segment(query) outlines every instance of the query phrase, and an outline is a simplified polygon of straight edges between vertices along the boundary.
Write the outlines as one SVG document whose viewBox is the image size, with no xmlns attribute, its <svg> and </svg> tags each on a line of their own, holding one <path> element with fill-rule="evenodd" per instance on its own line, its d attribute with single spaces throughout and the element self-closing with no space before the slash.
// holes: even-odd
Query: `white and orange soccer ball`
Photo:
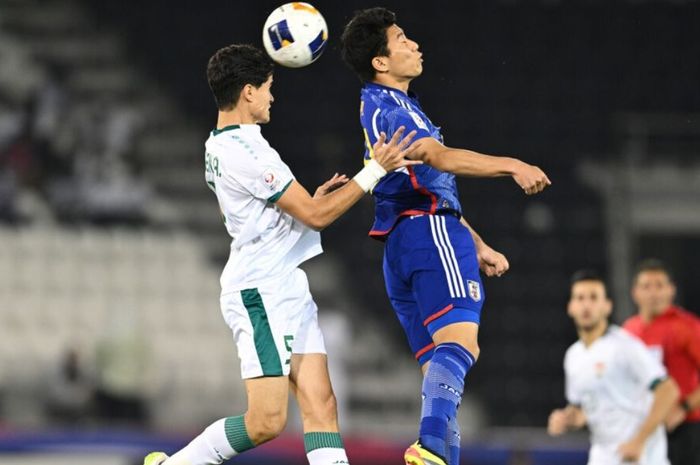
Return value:
<svg viewBox="0 0 700 465">
<path fill-rule="evenodd" d="M 325 48 L 328 38 L 328 29 L 325 20 L 319 11 L 309 3 L 297 2 L 292 2 L 279 7 L 270 14 L 265 23 L 263 30 L 263 43 L 267 52 L 273 60 L 279 64 L 287 67 L 296 68 L 307 66 L 319 58 Z"/>
</svg>

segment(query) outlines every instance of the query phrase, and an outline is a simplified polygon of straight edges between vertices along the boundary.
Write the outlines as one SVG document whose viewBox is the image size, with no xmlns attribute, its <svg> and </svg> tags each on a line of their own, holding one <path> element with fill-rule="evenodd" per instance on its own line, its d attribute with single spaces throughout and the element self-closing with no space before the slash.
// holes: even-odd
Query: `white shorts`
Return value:
<svg viewBox="0 0 700 465">
<path fill-rule="evenodd" d="M 326 353 L 324 341 L 318 322 L 317 307 L 310 293 L 306 273 L 297 267 L 291 274 L 280 279 L 273 280 L 255 288 L 223 294 L 221 298 L 222 313 L 227 325 L 231 328 L 241 362 L 242 379 L 273 376 L 289 376 L 291 354 L 318 353 Z"/>
</svg>

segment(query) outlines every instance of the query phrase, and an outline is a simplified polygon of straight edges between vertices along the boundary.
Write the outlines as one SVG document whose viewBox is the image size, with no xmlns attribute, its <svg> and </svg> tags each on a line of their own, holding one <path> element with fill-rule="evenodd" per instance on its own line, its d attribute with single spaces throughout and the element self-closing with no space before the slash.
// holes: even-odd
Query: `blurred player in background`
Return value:
<svg viewBox="0 0 700 465">
<path fill-rule="evenodd" d="M 664 364 L 669 374 L 679 384 L 681 396 L 665 421 L 669 434 L 669 457 L 673 465 L 700 465 L 700 319 L 691 313 L 673 305 L 676 289 L 670 271 L 662 262 L 653 259 L 642 262 L 638 267 L 632 288 L 632 297 L 638 308 L 639 314 L 626 320 L 624 328 L 641 339 Z"/>
<path fill-rule="evenodd" d="M 297 266 L 322 252 L 318 230 L 325 228 L 351 207 L 390 170 L 420 163 L 405 159 L 412 134 L 401 140 L 403 128 L 386 145 L 384 135 L 374 144 L 375 161 L 361 170 L 351 181 L 338 174 L 318 188 L 313 198 L 295 179 L 289 168 L 261 134 L 260 125 L 270 121 L 273 64 L 262 51 L 247 45 L 231 45 L 216 52 L 208 63 L 207 78 L 219 109 L 217 127 L 206 142 L 206 181 L 217 197 L 226 229 L 232 238 L 230 258 L 221 276 L 221 303 L 223 316 L 233 332 L 248 397 L 248 411 L 243 415 L 220 419 L 209 426 L 187 446 L 169 458 L 162 452 L 151 453 L 144 460 L 145 465 L 193 465 L 216 464 L 277 437 L 285 426 L 289 391 L 295 395 L 301 411 L 308 462 L 312 465 L 349 464 L 338 429 L 336 405 L 328 373 L 325 346 L 318 324 L 317 309 L 309 290 L 306 274 Z"/>
<path fill-rule="evenodd" d="M 667 376 L 666 371 L 641 342 L 617 326 L 609 325 L 608 319 L 612 309 L 604 281 L 594 272 L 580 271 L 573 276 L 568 311 L 578 331 L 579 340 L 567 350 L 564 361 L 567 407 L 552 412 L 549 418 L 548 431 L 551 435 L 560 435 L 568 431 L 588 426 L 591 434 L 591 444 L 588 465 L 619 465 L 632 462 L 641 465 L 668 465 L 667 444 L 662 422 L 678 399 L 679 391 L 675 382 Z"/>
<path fill-rule="evenodd" d="M 388 295 L 408 338 L 409 344 L 424 373 L 422 415 L 418 441 L 406 451 L 405 458 L 408 464 L 457 464 L 459 460 L 459 430 L 457 412 L 463 394 L 465 377 L 479 356 L 477 337 L 484 292 L 479 273 L 479 267 L 488 276 L 501 276 L 510 267 L 505 257 L 488 246 L 463 218 L 454 176 L 481 177 L 511 176 L 528 195 L 538 193 L 551 183 L 542 170 L 513 158 L 488 156 L 471 151 L 445 147 L 439 128 L 423 112 L 414 94 L 409 91 L 410 82 L 422 74 L 422 54 L 417 43 L 409 39 L 396 22 L 396 14 L 384 8 L 373 8 L 357 12 L 346 26 L 342 36 L 342 56 L 363 82 L 360 111 L 366 146 L 364 162 L 369 163 L 377 156 L 373 148 L 383 132 L 390 136 L 402 127 L 416 131 L 412 155 L 426 164 L 419 166 L 410 166 L 386 176 L 372 191 L 376 204 L 376 219 L 369 235 L 385 242 L 384 275 Z"/>
</svg>

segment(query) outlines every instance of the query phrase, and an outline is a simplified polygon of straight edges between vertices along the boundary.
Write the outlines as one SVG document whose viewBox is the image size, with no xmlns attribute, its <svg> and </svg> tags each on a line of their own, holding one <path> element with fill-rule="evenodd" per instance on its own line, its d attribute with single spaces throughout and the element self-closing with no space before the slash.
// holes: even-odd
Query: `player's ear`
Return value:
<svg viewBox="0 0 700 465">
<path fill-rule="evenodd" d="M 242 98 L 243 99 L 247 102 L 251 103 L 254 99 L 253 92 L 254 94 L 255 87 L 251 84 L 245 84 L 241 91 L 241 92 L 239 100 Z"/>
<path fill-rule="evenodd" d="M 637 288 L 636 279 L 630 290 L 630 296 L 635 305 L 638 305 Z"/>
<path fill-rule="evenodd" d="M 372 59 L 372 65 L 375 70 L 380 73 L 384 73 L 388 71 L 388 64 L 387 57 L 379 56 L 377 56 Z"/>
<path fill-rule="evenodd" d="M 605 316 L 608 317 L 611 315 L 613 307 L 613 303 L 611 299 L 607 298 L 606 297 L 605 304 Z"/>
</svg>

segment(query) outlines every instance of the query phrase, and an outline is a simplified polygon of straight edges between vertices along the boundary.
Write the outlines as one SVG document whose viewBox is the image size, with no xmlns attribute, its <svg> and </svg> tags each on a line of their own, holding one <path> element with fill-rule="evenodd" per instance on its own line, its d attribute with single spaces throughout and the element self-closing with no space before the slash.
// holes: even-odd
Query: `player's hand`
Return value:
<svg viewBox="0 0 700 465">
<path fill-rule="evenodd" d="M 555 409 L 550 415 L 548 421 L 548 426 L 547 430 L 549 435 L 554 436 L 558 436 L 564 434 L 568 430 L 569 424 L 569 414 L 566 409 Z"/>
<path fill-rule="evenodd" d="M 345 174 L 341 175 L 335 173 L 333 177 L 317 188 L 315 192 L 313 197 L 316 198 L 326 195 L 336 190 L 346 184 L 350 180 Z"/>
<path fill-rule="evenodd" d="M 487 245 L 484 244 L 477 248 L 477 257 L 481 271 L 489 277 L 493 277 L 495 276 L 500 277 L 509 270 L 509 263 L 504 255 L 496 251 Z"/>
<path fill-rule="evenodd" d="M 386 134 L 382 131 L 379 138 L 373 147 L 374 159 L 388 172 L 401 168 L 412 165 L 422 164 L 422 161 L 405 159 L 413 152 L 410 146 L 411 141 L 416 134 L 415 130 L 410 132 L 407 136 L 402 138 L 405 130 L 405 126 L 401 126 L 394 134 L 390 141 L 386 144 Z"/>
<path fill-rule="evenodd" d="M 621 444 L 618 449 L 618 453 L 619 453 L 623 462 L 630 462 L 634 463 L 638 462 L 640 458 L 644 448 L 644 441 L 640 441 L 639 439 L 635 438 L 625 443 Z"/>
<path fill-rule="evenodd" d="M 667 416 L 665 420 L 665 426 L 668 433 L 673 431 L 684 422 L 687 416 L 687 411 L 680 405 L 678 404 L 673 407 L 671 411 Z"/>
<path fill-rule="evenodd" d="M 516 166 L 512 176 L 515 181 L 524 191 L 528 195 L 532 195 L 542 191 L 552 183 L 540 168 L 520 161 Z"/>
</svg>

